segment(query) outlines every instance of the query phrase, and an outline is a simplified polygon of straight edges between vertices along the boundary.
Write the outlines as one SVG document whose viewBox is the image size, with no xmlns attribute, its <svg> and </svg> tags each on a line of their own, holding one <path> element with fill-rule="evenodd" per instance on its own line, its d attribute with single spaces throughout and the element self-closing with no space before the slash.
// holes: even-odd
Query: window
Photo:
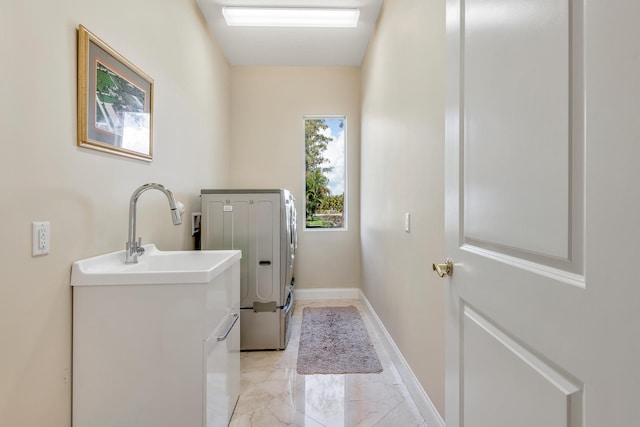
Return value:
<svg viewBox="0 0 640 427">
<path fill-rule="evenodd" d="M 305 186 L 306 190 L 305 205 L 305 212 L 306 216 L 305 229 L 346 229 L 345 199 L 346 165 L 346 118 L 342 116 L 317 116 L 315 117 L 305 117 Z"/>
</svg>

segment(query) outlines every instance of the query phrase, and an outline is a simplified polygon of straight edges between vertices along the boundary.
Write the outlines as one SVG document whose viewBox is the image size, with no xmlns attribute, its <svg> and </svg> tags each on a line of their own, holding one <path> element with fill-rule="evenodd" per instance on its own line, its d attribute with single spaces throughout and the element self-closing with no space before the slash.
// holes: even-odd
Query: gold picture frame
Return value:
<svg viewBox="0 0 640 427">
<path fill-rule="evenodd" d="M 153 79 L 89 31 L 81 24 L 78 29 L 78 146 L 150 162 L 153 156 L 152 132 L 153 128 Z"/>
</svg>

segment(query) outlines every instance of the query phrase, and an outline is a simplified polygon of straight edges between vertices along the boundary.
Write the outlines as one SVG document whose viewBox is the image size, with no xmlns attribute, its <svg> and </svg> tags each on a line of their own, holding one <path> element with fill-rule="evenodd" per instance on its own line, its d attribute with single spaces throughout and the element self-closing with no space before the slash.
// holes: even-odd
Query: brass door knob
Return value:
<svg viewBox="0 0 640 427">
<path fill-rule="evenodd" d="M 452 276 L 454 264 L 452 259 L 448 258 L 446 258 L 445 263 L 439 264 L 433 264 L 433 271 L 436 271 L 436 273 L 439 277 L 443 278 L 446 276 Z"/>
</svg>

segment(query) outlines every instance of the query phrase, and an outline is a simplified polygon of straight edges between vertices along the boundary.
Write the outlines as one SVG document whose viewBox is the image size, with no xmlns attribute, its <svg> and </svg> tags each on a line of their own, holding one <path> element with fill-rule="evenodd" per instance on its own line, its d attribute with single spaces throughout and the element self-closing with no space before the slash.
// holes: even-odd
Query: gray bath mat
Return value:
<svg viewBox="0 0 640 427">
<path fill-rule="evenodd" d="M 383 369 L 357 309 L 353 306 L 345 307 L 304 307 L 297 364 L 297 373 L 302 374 L 336 374 L 359 373 L 380 373 Z"/>
</svg>

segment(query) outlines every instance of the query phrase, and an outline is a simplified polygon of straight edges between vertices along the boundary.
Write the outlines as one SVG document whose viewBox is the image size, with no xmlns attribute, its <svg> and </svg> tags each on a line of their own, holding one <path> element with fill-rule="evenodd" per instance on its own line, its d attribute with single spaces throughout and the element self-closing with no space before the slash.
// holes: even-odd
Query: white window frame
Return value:
<svg viewBox="0 0 640 427">
<path fill-rule="evenodd" d="M 306 221 L 306 179 L 305 175 L 306 171 L 306 150 L 303 148 L 303 162 L 304 166 L 302 175 L 304 196 L 303 199 L 303 210 L 304 214 L 303 227 L 303 232 L 321 232 L 344 231 L 348 231 L 348 168 L 348 119 L 346 115 L 336 114 L 316 114 L 312 115 L 303 115 L 302 127 L 303 143 L 307 144 L 304 140 L 305 130 L 305 124 L 307 120 L 332 119 L 339 119 L 343 120 L 344 139 L 344 187 L 343 210 L 342 214 L 343 218 L 342 227 L 328 228 L 308 228 Z"/>
</svg>

